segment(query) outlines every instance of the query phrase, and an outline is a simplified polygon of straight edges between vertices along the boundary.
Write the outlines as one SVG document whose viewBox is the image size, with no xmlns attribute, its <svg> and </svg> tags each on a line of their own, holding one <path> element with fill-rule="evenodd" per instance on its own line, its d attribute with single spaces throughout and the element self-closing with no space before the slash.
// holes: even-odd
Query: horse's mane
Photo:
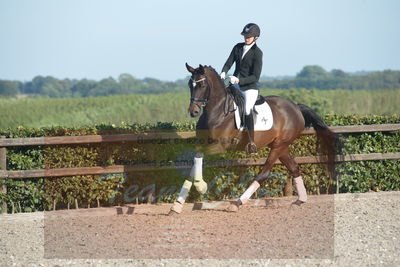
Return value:
<svg viewBox="0 0 400 267">
<path fill-rule="evenodd" d="M 216 76 L 216 79 L 219 84 L 219 86 L 223 87 L 224 89 L 225 85 L 222 79 L 220 79 L 220 76 L 216 70 L 211 66 L 204 65 L 206 66 L 203 67 L 211 71 L 212 74 Z"/>
</svg>

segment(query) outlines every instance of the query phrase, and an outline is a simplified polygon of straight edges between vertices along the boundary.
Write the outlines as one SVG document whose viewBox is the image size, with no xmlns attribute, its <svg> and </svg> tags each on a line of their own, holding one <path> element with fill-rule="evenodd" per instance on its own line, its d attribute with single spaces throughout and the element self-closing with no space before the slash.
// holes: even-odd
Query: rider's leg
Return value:
<svg viewBox="0 0 400 267">
<path fill-rule="evenodd" d="M 243 92 L 243 93 L 245 101 L 245 122 L 249 135 L 250 142 L 248 152 L 251 154 L 257 153 L 257 148 L 254 142 L 254 121 L 252 111 L 258 96 L 258 90 L 254 89 L 249 89 L 244 91 Z"/>
<path fill-rule="evenodd" d="M 252 112 L 252 110 L 248 116 L 246 113 L 245 118 L 245 126 L 246 126 L 249 133 L 250 142 L 254 143 L 254 120 Z"/>
<path fill-rule="evenodd" d="M 258 97 L 258 90 L 254 89 L 247 89 L 249 90 L 242 91 L 244 96 L 245 102 L 245 115 L 250 115 L 253 108 Z"/>
</svg>

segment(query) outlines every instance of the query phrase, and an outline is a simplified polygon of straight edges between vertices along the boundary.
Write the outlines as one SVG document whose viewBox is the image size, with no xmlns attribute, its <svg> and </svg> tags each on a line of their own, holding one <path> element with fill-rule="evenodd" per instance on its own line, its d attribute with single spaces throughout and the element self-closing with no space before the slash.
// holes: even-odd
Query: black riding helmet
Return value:
<svg viewBox="0 0 400 267">
<path fill-rule="evenodd" d="M 259 37 L 260 35 L 260 29 L 258 25 L 254 23 L 249 23 L 242 29 L 244 30 L 240 33 L 246 38 L 251 37 Z"/>
</svg>

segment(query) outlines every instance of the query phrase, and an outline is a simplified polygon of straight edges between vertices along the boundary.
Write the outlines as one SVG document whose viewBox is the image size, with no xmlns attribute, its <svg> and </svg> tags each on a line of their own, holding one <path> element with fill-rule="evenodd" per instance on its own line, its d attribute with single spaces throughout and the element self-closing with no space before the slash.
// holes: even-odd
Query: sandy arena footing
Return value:
<svg viewBox="0 0 400 267">
<path fill-rule="evenodd" d="M 6 215 L 0 216 L 0 266 L 24 265 L 39 266 L 117 266 L 156 265 L 179 266 L 183 265 L 226 266 L 250 264 L 256 265 L 287 265 L 295 266 L 314 265 L 332 266 L 367 265 L 400 265 L 399 257 L 400 253 L 400 192 L 381 192 L 375 193 L 310 196 L 308 202 L 300 206 L 292 205 L 293 197 L 252 200 L 235 213 L 225 212 L 230 201 L 205 203 L 185 204 L 183 214 L 167 217 L 171 204 L 153 205 L 137 205 L 121 207 L 72 210 Z"/>
</svg>

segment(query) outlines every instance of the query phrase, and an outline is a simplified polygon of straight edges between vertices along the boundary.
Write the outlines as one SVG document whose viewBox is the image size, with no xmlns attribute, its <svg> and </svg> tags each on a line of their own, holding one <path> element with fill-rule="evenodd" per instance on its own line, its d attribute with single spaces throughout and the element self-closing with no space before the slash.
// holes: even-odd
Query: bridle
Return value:
<svg viewBox="0 0 400 267">
<path fill-rule="evenodd" d="M 191 97 L 190 100 L 190 104 L 194 104 L 198 106 L 200 109 L 205 107 L 207 104 L 209 99 L 210 93 L 210 84 L 209 86 L 207 77 L 204 77 L 198 80 L 194 80 L 193 76 L 189 79 L 192 82 L 191 93 L 192 96 L 193 91 L 197 84 L 197 83 L 201 82 L 206 81 L 206 86 L 208 86 L 207 91 L 208 91 L 207 95 L 209 95 L 205 98 L 195 98 Z M 228 93 L 227 88 L 228 87 L 224 87 L 226 95 L 224 106 L 224 115 L 226 116 L 236 110 L 236 108 L 231 109 L 230 110 L 229 105 L 231 99 L 234 103 L 235 102 L 234 97 L 232 94 Z"/>
<path fill-rule="evenodd" d="M 207 78 L 205 77 L 202 78 L 198 80 L 194 80 L 192 76 L 190 80 L 192 83 L 191 94 L 192 94 L 195 87 L 196 87 L 197 83 L 205 81 L 206 83 L 208 93 L 206 98 L 195 98 L 191 97 L 190 99 L 190 103 L 193 104 L 197 105 L 200 108 L 204 107 L 207 105 L 210 94 L 210 87 L 207 82 Z M 199 104 L 200 103 L 202 104 Z"/>
</svg>

